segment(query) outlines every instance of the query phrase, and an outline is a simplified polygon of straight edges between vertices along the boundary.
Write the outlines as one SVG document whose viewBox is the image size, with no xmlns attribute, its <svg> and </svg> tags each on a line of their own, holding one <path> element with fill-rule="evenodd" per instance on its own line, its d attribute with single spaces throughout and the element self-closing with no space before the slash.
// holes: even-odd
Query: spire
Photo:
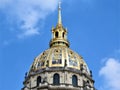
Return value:
<svg viewBox="0 0 120 90">
<path fill-rule="evenodd" d="M 61 2 L 59 2 L 58 9 L 58 25 L 62 25 L 62 21 L 61 14 Z"/>
<path fill-rule="evenodd" d="M 53 26 L 52 29 L 52 38 L 49 44 L 51 46 L 49 47 L 60 46 L 64 46 L 69 47 L 69 45 L 70 45 L 68 40 L 67 39 L 67 31 L 62 25 L 61 11 L 61 2 L 59 2 L 58 7 L 58 20 L 57 24 L 55 28 Z"/>
</svg>

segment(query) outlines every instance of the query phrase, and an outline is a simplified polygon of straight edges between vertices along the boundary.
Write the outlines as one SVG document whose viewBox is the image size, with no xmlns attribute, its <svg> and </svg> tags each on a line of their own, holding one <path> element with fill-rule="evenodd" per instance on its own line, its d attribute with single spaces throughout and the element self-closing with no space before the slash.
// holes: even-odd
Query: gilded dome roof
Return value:
<svg viewBox="0 0 120 90">
<path fill-rule="evenodd" d="M 35 59 L 30 70 L 32 71 L 36 71 L 49 67 L 66 67 L 74 69 L 81 70 L 81 66 L 82 64 L 88 73 L 89 73 L 89 70 L 85 62 L 82 57 L 75 52 L 70 49 L 70 48 L 62 46 L 56 46 L 58 47 L 53 47 L 49 49 L 46 50 L 37 57 Z"/>
</svg>

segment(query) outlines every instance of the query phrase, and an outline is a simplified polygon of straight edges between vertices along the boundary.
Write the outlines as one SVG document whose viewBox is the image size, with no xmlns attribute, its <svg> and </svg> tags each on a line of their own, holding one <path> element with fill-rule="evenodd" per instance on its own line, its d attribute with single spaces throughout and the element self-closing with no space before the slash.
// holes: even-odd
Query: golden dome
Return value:
<svg viewBox="0 0 120 90">
<path fill-rule="evenodd" d="M 88 74 L 89 72 L 88 68 L 85 62 L 82 57 L 77 54 L 77 53 L 73 51 L 69 48 L 62 46 L 58 46 L 60 47 L 53 47 L 47 50 L 42 53 L 37 57 L 35 59 L 32 65 L 31 70 L 32 71 L 38 71 L 45 68 L 50 67 L 48 68 L 55 67 L 65 67 L 73 69 L 81 70 L 81 68 L 82 70 L 81 65 L 84 66 L 84 70 L 85 68 Z"/>
<path fill-rule="evenodd" d="M 35 59 L 31 67 L 30 72 L 39 71 L 39 70 L 44 69 L 48 67 L 50 68 L 53 67 L 65 67 L 74 69 L 79 70 L 83 69 L 89 74 L 90 74 L 89 71 L 89 70 L 85 62 L 82 57 L 77 54 L 76 52 L 72 51 L 69 47 L 70 45 L 67 39 L 67 30 L 62 26 L 61 13 L 61 8 L 59 4 L 58 11 L 58 22 L 56 27 L 54 28 L 53 26 L 52 31 L 52 38 L 49 44 L 50 46 L 51 47 L 47 50 L 46 50 L 37 57 Z"/>
</svg>

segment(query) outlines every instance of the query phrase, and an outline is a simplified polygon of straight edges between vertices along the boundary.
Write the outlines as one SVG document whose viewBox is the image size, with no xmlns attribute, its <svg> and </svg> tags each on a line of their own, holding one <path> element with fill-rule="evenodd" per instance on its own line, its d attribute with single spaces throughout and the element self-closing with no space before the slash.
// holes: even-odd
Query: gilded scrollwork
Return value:
<svg viewBox="0 0 120 90">
<path fill-rule="evenodd" d="M 78 62 L 75 54 L 74 54 L 71 50 L 68 54 L 69 65 L 72 66 L 76 66 L 77 67 L 78 66 Z"/>
<path fill-rule="evenodd" d="M 55 49 L 53 54 L 52 55 L 52 64 L 61 64 L 62 62 L 62 50 L 60 49 Z"/>
<path fill-rule="evenodd" d="M 47 50 L 42 53 L 37 57 L 35 58 L 34 63 L 32 69 L 33 70 L 37 70 L 41 68 L 52 67 L 56 66 L 57 67 L 71 67 L 77 69 L 81 69 L 80 66 L 80 64 L 86 65 L 86 64 L 83 59 L 83 58 L 73 51 L 71 49 L 63 47 L 53 47 L 55 48 L 51 48 Z"/>
<path fill-rule="evenodd" d="M 43 52 L 40 58 L 39 59 L 38 64 L 37 62 L 37 67 L 40 67 L 38 68 L 45 66 L 45 61 L 46 63 L 48 53 L 47 52 Z"/>
</svg>

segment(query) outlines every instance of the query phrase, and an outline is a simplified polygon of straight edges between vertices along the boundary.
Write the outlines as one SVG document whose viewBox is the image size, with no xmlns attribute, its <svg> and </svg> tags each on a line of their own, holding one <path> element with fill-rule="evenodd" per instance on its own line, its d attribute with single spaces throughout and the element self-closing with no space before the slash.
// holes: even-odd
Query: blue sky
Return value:
<svg viewBox="0 0 120 90">
<path fill-rule="evenodd" d="M 68 38 L 71 44 L 70 47 L 72 49 L 81 55 L 82 55 L 84 59 L 87 63 L 89 67 L 93 72 L 93 77 L 95 81 L 95 87 L 99 90 L 120 90 L 120 52 L 120 4 L 119 0 L 62 0 L 62 20 L 63 24 L 68 30 Z M 22 83 L 24 79 L 24 75 L 29 69 L 35 57 L 45 50 L 49 48 L 49 42 L 51 38 L 51 30 L 52 26 L 56 26 L 57 20 L 57 10 L 58 0 L 0 0 L 0 90 L 19 90 L 23 87 Z"/>
</svg>

